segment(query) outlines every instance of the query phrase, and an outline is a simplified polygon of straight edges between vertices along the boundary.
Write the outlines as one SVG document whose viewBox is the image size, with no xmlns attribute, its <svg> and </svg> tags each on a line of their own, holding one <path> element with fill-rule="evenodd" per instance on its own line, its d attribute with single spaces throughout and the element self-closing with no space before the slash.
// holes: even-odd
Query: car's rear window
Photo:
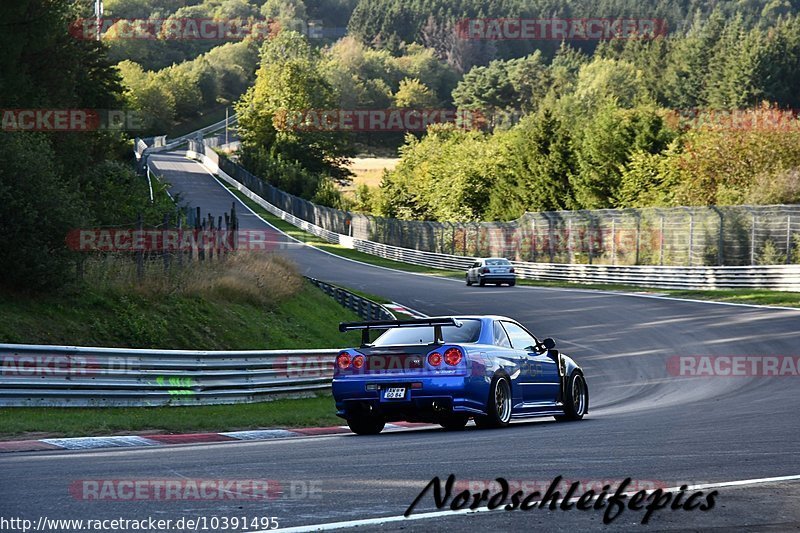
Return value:
<svg viewBox="0 0 800 533">
<path fill-rule="evenodd" d="M 430 326 L 423 326 L 419 327 L 399 328 L 390 329 L 376 339 L 372 344 L 376 346 L 430 344 L 434 343 L 434 328 Z M 442 326 L 442 335 L 445 343 L 463 344 L 477 342 L 480 336 L 481 326 L 480 320 L 472 319 L 464 319 L 461 327 L 449 326 Z"/>
<path fill-rule="evenodd" d="M 493 266 L 506 266 L 510 264 L 509 260 L 503 259 L 489 259 L 485 261 L 486 265 Z"/>
</svg>

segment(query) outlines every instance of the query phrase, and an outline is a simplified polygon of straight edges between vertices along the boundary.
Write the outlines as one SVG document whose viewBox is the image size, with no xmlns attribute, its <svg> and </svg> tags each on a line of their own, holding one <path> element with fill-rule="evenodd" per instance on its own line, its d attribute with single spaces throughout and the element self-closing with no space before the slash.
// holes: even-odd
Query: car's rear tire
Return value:
<svg viewBox="0 0 800 533">
<path fill-rule="evenodd" d="M 480 428 L 498 428 L 508 426 L 510 422 L 512 402 L 510 385 L 508 379 L 504 377 L 499 377 L 494 380 L 490 388 L 489 398 L 487 404 L 487 416 L 475 416 L 475 423 Z"/>
<path fill-rule="evenodd" d="M 480 278 L 479 281 L 479 286 L 484 287 L 485 285 L 485 280 L 482 278 Z"/>
<path fill-rule="evenodd" d="M 361 435 L 375 435 L 380 433 L 385 426 L 385 422 L 382 418 L 362 416 L 360 417 L 347 418 L 347 423 L 352 432 Z"/>
<path fill-rule="evenodd" d="M 516 283 L 515 281 L 511 281 L 510 283 L 509 281 L 509 286 L 512 287 L 514 287 Z"/>
<path fill-rule="evenodd" d="M 473 283 L 470 278 L 468 274 L 466 277 L 466 285 L 468 286 L 472 286 Z"/>
<path fill-rule="evenodd" d="M 564 406 L 565 414 L 554 417 L 559 421 L 573 421 L 582 420 L 588 409 L 588 389 L 584 377 L 578 372 L 573 372 L 569 379 L 564 395 Z"/>
<path fill-rule="evenodd" d="M 464 429 L 467 423 L 469 418 L 463 415 L 451 415 L 439 421 L 439 423 L 445 430 L 452 431 L 456 431 Z"/>
</svg>

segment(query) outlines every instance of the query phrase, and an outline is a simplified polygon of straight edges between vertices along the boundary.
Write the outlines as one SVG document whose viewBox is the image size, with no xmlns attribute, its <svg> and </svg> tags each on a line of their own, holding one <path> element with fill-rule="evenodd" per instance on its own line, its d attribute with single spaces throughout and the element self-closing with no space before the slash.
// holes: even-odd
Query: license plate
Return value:
<svg viewBox="0 0 800 533">
<path fill-rule="evenodd" d="M 406 390 L 405 388 L 389 388 L 384 391 L 384 399 L 404 399 Z"/>
<path fill-rule="evenodd" d="M 506 269 L 502 268 L 495 268 L 491 269 L 492 274 L 493 273 L 505 273 L 506 271 Z"/>
</svg>

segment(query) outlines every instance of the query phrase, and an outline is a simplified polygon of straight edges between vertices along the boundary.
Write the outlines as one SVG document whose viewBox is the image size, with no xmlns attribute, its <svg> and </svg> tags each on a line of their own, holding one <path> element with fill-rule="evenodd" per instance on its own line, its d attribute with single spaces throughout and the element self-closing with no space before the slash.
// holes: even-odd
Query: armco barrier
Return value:
<svg viewBox="0 0 800 533">
<path fill-rule="evenodd" d="M 305 277 L 312 283 L 334 299 L 341 305 L 353 311 L 365 320 L 396 320 L 394 314 L 381 304 L 360 296 L 340 287 L 313 278 Z"/>
<path fill-rule="evenodd" d="M 146 406 L 250 403 L 264 400 L 276 394 L 304 393 L 329 389 L 336 350 L 206 351 L 156 350 L 35 345 L 0 344 L 0 406 Z"/>
<path fill-rule="evenodd" d="M 525 279 L 574 282 L 581 283 L 615 283 L 647 287 L 673 289 L 760 288 L 785 291 L 800 291 L 800 265 L 726 266 L 709 266 L 705 267 L 593 265 L 521 262 L 513 261 L 518 277 Z M 434 268 L 465 271 L 474 261 L 473 257 L 428 252 L 393 246 L 355 238 L 330 231 L 301 219 L 269 203 L 244 185 L 220 169 L 216 154 L 210 150 L 203 150 L 199 143 L 194 143 L 195 150 L 188 150 L 187 156 L 198 160 L 215 174 L 271 213 L 304 230 L 328 241 L 387 259 Z"/>
</svg>

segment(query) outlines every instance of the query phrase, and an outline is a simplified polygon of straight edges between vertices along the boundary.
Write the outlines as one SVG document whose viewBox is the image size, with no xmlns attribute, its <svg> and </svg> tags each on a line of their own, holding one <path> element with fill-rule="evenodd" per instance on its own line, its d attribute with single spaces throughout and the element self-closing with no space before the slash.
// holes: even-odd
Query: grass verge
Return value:
<svg viewBox="0 0 800 533">
<path fill-rule="evenodd" d="M 135 265 L 129 259 L 109 256 L 102 260 L 87 261 L 84 283 L 57 294 L 4 294 L 0 295 L 0 342 L 15 343 L 214 350 L 334 348 L 358 345 L 360 338 L 359 332 L 338 333 L 338 322 L 360 319 L 298 275 L 293 265 L 280 258 L 258 255 L 235 254 L 222 261 L 193 262 L 166 272 L 160 262 L 147 263 L 142 279 L 135 274 Z M 253 404 L 133 408 L 0 408 L 0 439 L 35 438 L 54 436 L 106 435 L 114 433 L 224 431 L 270 427 L 306 427 L 339 424 L 330 393 L 307 398 L 277 400 Z"/>
<path fill-rule="evenodd" d="M 272 401 L 252 404 L 123 408 L 0 408 L 0 440 L 124 434 L 213 432 L 282 427 L 312 427 L 340 425 L 344 422 L 335 415 L 334 403 L 330 394 L 320 394 L 313 397 L 296 399 L 279 399 Z"/>
<path fill-rule="evenodd" d="M 163 272 L 147 272 L 141 284 L 129 284 L 121 280 L 126 274 L 108 274 L 110 280 L 99 275 L 75 290 L 57 294 L 3 294 L 0 298 L 0 342 L 11 343 L 74 345 L 143 348 L 218 350 L 328 348 L 348 346 L 358 341 L 358 335 L 338 333 L 338 321 L 358 320 L 357 315 L 344 308 L 284 265 L 273 266 L 253 265 L 246 259 L 239 260 L 232 257 L 220 264 L 187 266 L 172 279 L 164 279 Z M 152 270 L 159 271 L 160 265 L 152 265 Z"/>
</svg>

